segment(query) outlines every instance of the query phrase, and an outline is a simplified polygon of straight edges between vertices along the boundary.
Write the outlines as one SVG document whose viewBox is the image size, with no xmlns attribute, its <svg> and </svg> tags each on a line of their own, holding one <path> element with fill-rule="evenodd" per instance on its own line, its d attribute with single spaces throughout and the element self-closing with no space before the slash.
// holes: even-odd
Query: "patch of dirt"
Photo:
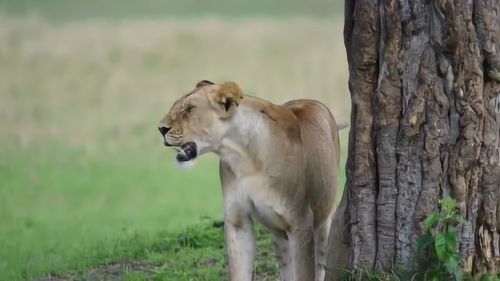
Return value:
<svg viewBox="0 0 500 281">
<path fill-rule="evenodd" d="M 89 270 L 85 273 L 77 273 L 51 274 L 37 280 L 40 281 L 117 281 L 122 280 L 123 276 L 126 272 L 135 272 L 150 273 L 152 278 L 158 267 L 152 264 L 133 262 L 115 262 L 109 264 L 98 266 Z M 262 272 L 262 267 L 259 273 L 258 271 L 254 277 L 254 281 L 267 281 L 276 280 L 275 274 L 276 269 L 265 268 L 271 272 Z M 209 267 L 214 265 L 218 262 L 215 260 L 208 260 L 202 265 Z M 256 263 L 261 265 L 266 263 L 260 260 L 257 256 Z M 227 281 L 227 276 L 223 279 Z"/>
<path fill-rule="evenodd" d="M 83 274 L 72 273 L 58 274 L 50 274 L 38 281 L 92 281 L 90 280 L 114 281 L 121 280 L 121 278 L 125 272 L 144 272 L 153 274 L 155 266 L 151 264 L 140 263 L 134 262 L 116 262 L 108 264 L 99 266 L 91 269 L 87 272 Z"/>
</svg>

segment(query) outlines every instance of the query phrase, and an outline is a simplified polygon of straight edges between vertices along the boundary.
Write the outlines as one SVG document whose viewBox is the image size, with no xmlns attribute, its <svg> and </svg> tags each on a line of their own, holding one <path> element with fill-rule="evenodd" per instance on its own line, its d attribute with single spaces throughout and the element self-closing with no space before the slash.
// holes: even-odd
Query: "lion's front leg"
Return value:
<svg viewBox="0 0 500 281">
<path fill-rule="evenodd" d="M 290 247 L 288 238 L 285 233 L 281 234 L 273 234 L 273 244 L 275 248 L 277 258 L 280 266 L 281 274 L 281 281 L 293 281 L 292 276 L 292 264 L 291 260 Z"/>
<path fill-rule="evenodd" d="M 253 264 L 255 256 L 255 240 L 252 221 L 247 215 L 243 218 L 240 218 L 236 224 L 231 220 L 226 219 L 225 226 L 225 237 L 229 260 L 229 265 L 230 281 L 252 281 L 253 277 Z"/>
</svg>

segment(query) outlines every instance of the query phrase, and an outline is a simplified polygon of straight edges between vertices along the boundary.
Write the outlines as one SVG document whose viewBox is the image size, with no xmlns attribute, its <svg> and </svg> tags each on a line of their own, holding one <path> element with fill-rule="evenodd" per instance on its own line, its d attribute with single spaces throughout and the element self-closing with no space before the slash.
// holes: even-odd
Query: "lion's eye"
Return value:
<svg viewBox="0 0 500 281">
<path fill-rule="evenodd" d="M 190 105 L 188 105 L 184 111 L 186 115 L 187 114 L 191 113 L 194 108 L 194 106 Z"/>
</svg>

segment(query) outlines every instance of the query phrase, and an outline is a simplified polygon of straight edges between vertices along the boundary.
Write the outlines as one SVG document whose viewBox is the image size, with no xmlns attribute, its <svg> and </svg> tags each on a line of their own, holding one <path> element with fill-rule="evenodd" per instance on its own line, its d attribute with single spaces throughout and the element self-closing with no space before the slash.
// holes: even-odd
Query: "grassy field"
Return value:
<svg viewBox="0 0 500 281">
<path fill-rule="evenodd" d="M 221 218 L 222 205 L 217 174 L 217 158 L 206 155 L 191 171 L 179 171 L 175 166 L 173 153 L 162 146 L 156 125 L 175 99 L 190 89 L 201 79 L 237 81 L 246 92 L 279 103 L 296 98 L 316 98 L 328 104 L 340 121 L 348 120 L 349 107 L 345 57 L 341 37 L 341 21 L 321 19 L 259 19 L 247 18 L 224 21 L 211 18 L 183 20 L 163 19 L 116 22 L 96 21 L 73 21 L 58 23 L 34 17 L 6 16 L 4 12 L 0 22 L 0 280 L 42 279 L 67 280 L 81 276 L 88 280 L 99 280 L 115 267 L 120 272 L 109 277 L 127 280 L 210 280 L 224 272 L 221 230 L 203 226 Z M 22 4 L 31 1 L 7 1 L 13 10 L 23 13 Z M 193 233 L 200 246 L 183 243 L 186 233 Z M 273 264 L 263 262 L 262 267 L 272 276 Z M 201 223 L 199 227 L 184 228 Z"/>
</svg>

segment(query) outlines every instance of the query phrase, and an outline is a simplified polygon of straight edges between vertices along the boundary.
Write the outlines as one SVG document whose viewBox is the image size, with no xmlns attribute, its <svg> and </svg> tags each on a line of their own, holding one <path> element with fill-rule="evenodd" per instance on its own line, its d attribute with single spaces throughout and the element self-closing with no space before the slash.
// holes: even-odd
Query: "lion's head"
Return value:
<svg viewBox="0 0 500 281">
<path fill-rule="evenodd" d="M 243 97 L 240 87 L 235 82 L 228 82 L 218 85 L 206 80 L 197 83 L 194 89 L 176 101 L 170 110 L 160 122 L 158 127 L 166 146 L 170 146 L 176 149 L 178 153 L 176 158 L 178 162 L 186 162 L 192 160 L 202 153 L 210 152 L 215 150 L 217 145 L 230 126 L 229 121 Z"/>
</svg>

